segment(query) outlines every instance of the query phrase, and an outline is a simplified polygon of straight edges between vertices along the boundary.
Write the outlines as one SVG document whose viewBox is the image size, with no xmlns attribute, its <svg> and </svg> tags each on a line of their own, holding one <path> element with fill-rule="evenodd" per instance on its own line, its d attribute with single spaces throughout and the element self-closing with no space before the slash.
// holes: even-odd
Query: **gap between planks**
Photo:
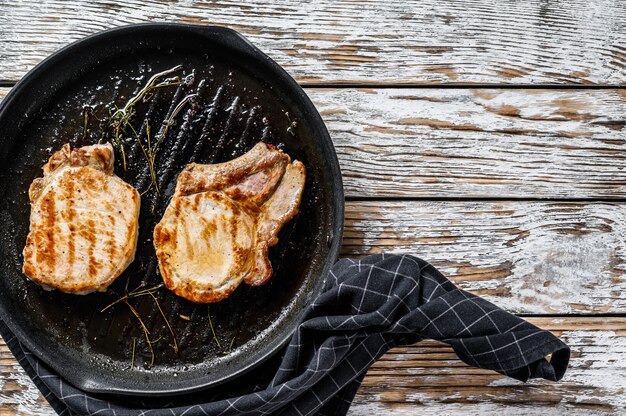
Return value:
<svg viewBox="0 0 626 416">
<path fill-rule="evenodd" d="M 500 84 L 470 83 L 450 83 L 438 85 L 428 84 L 406 83 L 370 83 L 366 82 L 360 83 L 318 83 L 300 82 L 299 84 L 302 88 L 309 89 L 325 89 L 334 88 L 338 89 L 342 88 L 349 89 L 369 88 L 376 89 L 497 89 L 507 89 L 518 90 L 522 89 L 535 90 L 601 90 L 626 89 L 626 86 L 617 84 L 595 85 L 589 85 L 567 84 L 563 85 L 553 84 L 534 84 L 530 85 L 518 84 Z"/>
<path fill-rule="evenodd" d="M 437 85 L 429 84 L 407 83 L 370 83 L 366 82 L 360 83 L 321 83 L 299 82 L 300 87 L 307 89 L 359 89 L 363 88 L 374 89 L 497 89 L 507 89 L 518 90 L 522 89 L 535 90 L 625 90 L 626 86 L 617 84 L 595 85 L 589 85 L 567 84 L 563 85 L 555 84 L 534 84 L 530 85 L 518 84 L 494 84 L 474 83 L 457 84 L 453 83 Z M 0 79 L 0 88 L 11 88 L 16 85 L 16 81 Z"/>
</svg>

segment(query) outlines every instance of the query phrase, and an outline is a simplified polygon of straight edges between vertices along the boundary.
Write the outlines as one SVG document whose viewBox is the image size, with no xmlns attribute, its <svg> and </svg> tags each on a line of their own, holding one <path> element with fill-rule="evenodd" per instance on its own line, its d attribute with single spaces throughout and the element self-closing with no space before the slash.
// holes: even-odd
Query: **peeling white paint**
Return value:
<svg viewBox="0 0 626 416">
<path fill-rule="evenodd" d="M 586 409 L 562 408 L 551 406 L 534 406 L 531 404 L 525 405 L 507 406 L 495 403 L 446 403 L 434 402 L 422 405 L 418 404 L 405 403 L 392 405 L 387 405 L 380 403 L 373 402 L 353 404 L 348 413 L 348 416 L 370 416 L 374 415 L 379 416 L 390 415 L 397 416 L 414 416 L 431 415 L 435 416 L 448 415 L 464 415 L 499 416 L 503 415 L 512 416 L 562 416 L 566 414 L 569 416 L 585 416 L 606 415 L 606 412 L 596 412 Z"/>
<path fill-rule="evenodd" d="M 626 99 L 616 91 L 599 91 L 423 89 L 317 90 L 307 91 L 326 121 L 338 151 L 347 193 L 352 196 L 470 197 L 537 197 L 554 198 L 611 197 L 626 196 L 626 131 L 618 126 L 626 110 Z"/>
<path fill-rule="evenodd" d="M 11 408 L 15 410 L 12 414 L 22 416 L 51 416 L 57 414 L 48 406 L 42 406 L 40 400 L 40 392 L 22 368 L 15 362 L 10 378 L 6 379 L 2 378 L 2 387 L 0 390 L 0 409 L 4 409 Z M 8 394 L 4 392 L 3 388 L 7 381 L 12 381 L 22 387 L 18 392 Z"/>
<path fill-rule="evenodd" d="M 581 354 L 581 358 L 573 360 L 564 380 L 569 383 L 574 383 L 585 387 L 577 394 L 576 401 L 592 400 L 599 397 L 605 397 L 620 412 L 626 413 L 626 342 L 625 336 L 619 336 L 613 331 L 565 331 L 562 335 L 570 345 L 575 353 Z"/>
<path fill-rule="evenodd" d="M 597 311 L 602 312 L 620 312 L 626 308 L 626 280 L 623 273 L 626 268 L 626 209 L 618 204 L 591 203 L 581 204 L 526 202 L 462 202 L 379 201 L 375 202 L 351 202 L 347 204 L 343 254 L 347 256 L 380 252 L 412 253 L 434 264 L 463 288 L 479 293 L 503 308 L 518 313 L 561 313 Z"/>
<path fill-rule="evenodd" d="M 205 2 L 188 0 L 173 2 L 130 0 L 119 6 L 103 0 L 86 2 L 53 0 L 34 4 L 27 0 L 0 3 L 3 26 L 0 35 L 5 41 L 0 44 L 0 74 L 11 79 L 19 78 L 36 63 L 62 45 L 99 30 L 123 24 L 156 21 L 228 25 L 238 29 L 301 80 L 369 82 L 374 79 L 379 82 L 534 83 L 581 83 L 618 84 L 624 82 L 623 59 L 619 45 L 626 44 L 625 12 L 620 3 L 571 0 L 566 4 L 528 0 L 504 4 L 482 0 L 473 1 L 470 8 L 466 3 L 439 2 L 435 0 L 402 2 L 336 2 L 327 0 L 311 2 L 291 1 L 276 3 L 253 0 L 243 3 L 236 1 Z"/>
</svg>

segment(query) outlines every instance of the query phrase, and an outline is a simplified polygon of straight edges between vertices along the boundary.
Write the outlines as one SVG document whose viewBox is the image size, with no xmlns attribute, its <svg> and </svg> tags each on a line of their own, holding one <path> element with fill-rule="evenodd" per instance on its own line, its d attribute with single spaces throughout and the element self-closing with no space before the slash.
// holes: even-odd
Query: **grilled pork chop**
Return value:
<svg viewBox="0 0 626 416">
<path fill-rule="evenodd" d="M 30 229 L 23 252 L 24 256 L 23 272 L 33 280 L 49 290 L 54 288 L 67 293 L 85 294 L 94 291 L 103 291 L 134 259 L 137 241 L 140 198 L 136 190 L 113 174 L 114 153 L 111 145 L 95 145 L 72 149 L 66 143 L 61 150 L 54 153 L 43 167 L 44 176 L 33 181 L 28 192 L 31 204 Z"/>
<path fill-rule="evenodd" d="M 259 143 L 243 156 L 225 163 L 209 165 L 189 163 L 179 175 L 174 195 L 161 220 L 154 229 L 154 242 L 162 276 L 167 287 L 178 295 L 194 302 L 205 303 L 217 302 L 229 296 L 243 282 L 256 287 L 264 283 L 272 276 L 272 268 L 268 256 L 268 248 L 278 242 L 277 234 L 281 227 L 297 213 L 305 180 L 305 167 L 299 160 L 292 163 L 288 155 L 264 143 Z"/>
</svg>

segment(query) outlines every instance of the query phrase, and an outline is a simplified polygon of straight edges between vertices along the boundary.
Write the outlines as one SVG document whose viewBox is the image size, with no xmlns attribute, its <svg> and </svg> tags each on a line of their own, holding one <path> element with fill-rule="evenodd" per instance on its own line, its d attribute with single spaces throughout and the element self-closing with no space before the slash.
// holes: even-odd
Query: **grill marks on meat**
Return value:
<svg viewBox="0 0 626 416">
<path fill-rule="evenodd" d="M 256 287 L 264 283 L 273 275 L 267 249 L 278 242 L 277 235 L 282 226 L 297 213 L 305 181 L 304 165 L 270 145 L 259 143 L 245 155 L 226 163 L 207 165 L 191 163 L 178 176 L 175 193 L 163 217 L 154 230 L 154 243 L 161 273 L 167 287 L 180 296 L 199 303 L 217 302 L 227 297 L 243 282 Z M 55 288 L 63 292 L 80 294 L 104 290 L 134 259 L 137 241 L 140 198 L 136 190 L 113 174 L 113 148 L 109 145 L 96 145 L 73 149 L 67 144 L 43 165 L 44 176 L 33 181 L 29 190 L 31 206 L 30 229 L 24 250 L 23 273 L 46 288 Z"/>
<path fill-rule="evenodd" d="M 23 273 L 46 288 L 55 288 L 63 292 L 83 294 L 95 291 L 102 291 L 133 262 L 136 249 L 140 200 L 138 192 L 132 187 L 113 174 L 114 154 L 110 144 L 87 146 L 71 150 L 68 143 L 61 150 L 54 153 L 43 167 L 44 176 L 34 180 L 29 189 L 29 197 L 31 204 L 30 229 L 24 250 Z"/>
<path fill-rule="evenodd" d="M 292 162 L 288 155 L 264 143 L 259 143 L 243 156 L 225 163 L 208 165 L 190 163 L 179 175 L 174 195 L 163 217 L 154 229 L 154 242 L 162 276 L 167 287 L 178 295 L 195 302 L 204 303 L 217 302 L 229 296 L 243 282 L 255 286 L 265 283 L 272 276 L 272 268 L 267 253 L 269 248 L 278 242 L 277 235 L 281 227 L 297 213 L 305 181 L 305 166 L 299 161 Z"/>
</svg>

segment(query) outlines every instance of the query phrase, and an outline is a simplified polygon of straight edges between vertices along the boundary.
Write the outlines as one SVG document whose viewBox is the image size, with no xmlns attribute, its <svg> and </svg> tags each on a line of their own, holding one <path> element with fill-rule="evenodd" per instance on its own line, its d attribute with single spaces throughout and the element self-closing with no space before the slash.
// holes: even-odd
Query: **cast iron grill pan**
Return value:
<svg viewBox="0 0 626 416">
<path fill-rule="evenodd" d="M 180 394 L 215 385 L 256 366 L 283 345 L 295 327 L 300 310 L 321 291 L 323 277 L 338 254 L 343 218 L 343 198 L 340 173 L 332 144 L 318 113 L 296 83 L 272 61 L 235 32 L 223 28 L 164 24 L 131 26 L 98 34 L 59 51 L 28 74 L 11 92 L 0 108 L 0 190 L 4 196 L 0 211 L 2 230 L 1 249 L 0 312 L 9 326 L 32 351 L 76 386 L 92 392 L 140 395 Z M 117 149 L 115 173 L 143 193 L 141 200 L 140 229 L 136 259 L 109 289 L 121 295 L 143 284 L 148 288 L 161 283 L 152 240 L 153 226 L 159 221 L 171 197 L 179 171 L 189 162 L 208 163 L 224 162 L 244 153 L 261 140 L 279 147 L 306 165 L 307 179 L 299 214 L 280 231 L 278 244 L 269 250 L 275 273 L 267 285 L 254 288 L 243 284 L 226 300 L 209 306 L 190 303 L 163 288 L 154 293 L 176 336 L 180 352 L 175 353 L 168 330 L 153 299 L 147 295 L 130 301 L 149 329 L 154 345 L 155 364 L 150 368 L 150 353 L 140 325 L 125 303 L 119 303 L 103 312 L 99 311 L 118 298 L 112 293 L 101 293 L 79 296 L 46 291 L 28 280 L 21 274 L 22 254 L 29 223 L 28 187 L 50 155 L 68 141 L 74 147 L 107 141 L 112 137 L 99 128 L 97 117 L 88 116 L 84 131 L 85 105 L 101 118 L 112 104 L 123 105 L 154 74 L 181 64 L 184 84 L 159 89 L 149 100 L 138 105 L 133 121 L 141 140 L 146 140 L 146 119 L 154 137 L 183 97 L 196 93 L 195 98 L 180 111 L 173 122 L 154 162 L 160 193 L 154 192 L 146 161 L 134 136 L 121 134 L 128 164 L 125 172 Z M 130 363 L 135 343 L 134 368 Z M 210 329 L 209 313 L 215 334 Z"/>
</svg>

